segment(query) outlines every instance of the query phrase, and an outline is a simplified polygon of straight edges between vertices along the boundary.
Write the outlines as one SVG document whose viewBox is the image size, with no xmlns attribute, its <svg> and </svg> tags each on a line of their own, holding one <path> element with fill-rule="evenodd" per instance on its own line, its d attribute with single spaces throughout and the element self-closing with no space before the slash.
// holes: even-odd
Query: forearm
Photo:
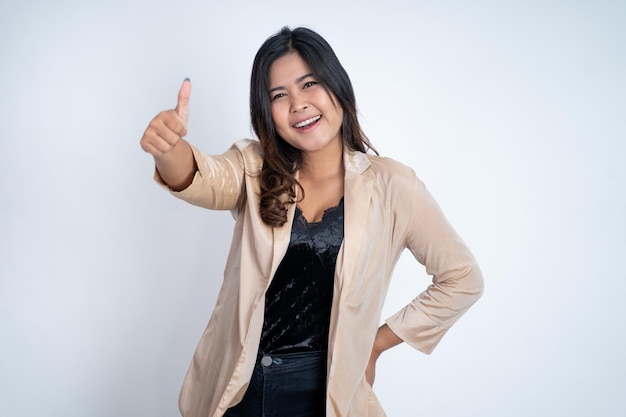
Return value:
<svg viewBox="0 0 626 417">
<path fill-rule="evenodd" d="M 159 156 L 154 156 L 155 163 L 157 171 L 163 182 L 169 186 L 173 191 L 180 191 L 186 188 L 190 185 L 197 170 L 197 165 L 190 146 L 183 138 L 169 151 Z"/>
<path fill-rule="evenodd" d="M 376 370 L 376 363 L 381 353 L 403 342 L 385 323 L 378 329 L 368 364 L 365 373 L 366 380 L 371 386 L 374 383 Z"/>
</svg>

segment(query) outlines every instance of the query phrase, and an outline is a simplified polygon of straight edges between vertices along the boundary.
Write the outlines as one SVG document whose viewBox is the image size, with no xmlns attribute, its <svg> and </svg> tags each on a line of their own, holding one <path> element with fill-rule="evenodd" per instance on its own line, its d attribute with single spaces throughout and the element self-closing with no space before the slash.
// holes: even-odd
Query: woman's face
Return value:
<svg viewBox="0 0 626 417">
<path fill-rule="evenodd" d="M 276 132 L 291 145 L 304 152 L 306 157 L 330 151 L 334 152 L 342 150 L 341 135 L 340 131 L 343 119 L 343 111 L 335 99 L 314 77 L 307 63 L 296 53 L 290 53 L 278 59 L 271 65 L 269 73 L 271 113 Z"/>
</svg>

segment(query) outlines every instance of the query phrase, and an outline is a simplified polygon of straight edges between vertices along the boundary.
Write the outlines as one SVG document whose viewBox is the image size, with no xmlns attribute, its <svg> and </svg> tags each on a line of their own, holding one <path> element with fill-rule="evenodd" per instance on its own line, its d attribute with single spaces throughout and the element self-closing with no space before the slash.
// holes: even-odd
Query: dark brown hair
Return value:
<svg viewBox="0 0 626 417">
<path fill-rule="evenodd" d="M 292 30 L 285 26 L 276 34 L 267 39 L 261 46 L 254 59 L 251 78 L 250 105 L 252 126 L 260 141 L 264 161 L 260 176 L 260 214 L 265 223 L 272 226 L 282 226 L 287 220 L 287 204 L 295 203 L 297 187 L 303 191 L 293 174 L 301 167 L 303 159 L 302 152 L 289 144 L 276 133 L 270 110 L 269 71 L 274 61 L 290 53 L 296 52 L 307 63 L 318 82 L 326 89 L 334 95 L 344 114 L 341 129 L 341 135 L 344 147 L 354 151 L 366 152 L 369 148 L 376 152 L 362 131 L 358 121 L 355 96 L 349 77 L 329 44 L 317 33 L 309 29 L 300 27 Z"/>
</svg>

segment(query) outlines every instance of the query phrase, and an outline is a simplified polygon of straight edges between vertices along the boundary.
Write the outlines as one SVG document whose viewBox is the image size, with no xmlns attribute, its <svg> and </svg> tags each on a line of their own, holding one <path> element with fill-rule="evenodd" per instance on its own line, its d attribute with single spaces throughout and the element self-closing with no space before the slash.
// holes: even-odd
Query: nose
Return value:
<svg viewBox="0 0 626 417">
<path fill-rule="evenodd" d="M 292 96 L 291 109 L 293 113 L 301 112 L 307 109 L 308 108 L 308 104 L 302 95 L 303 94 L 293 94 Z"/>
<path fill-rule="evenodd" d="M 301 112 L 307 109 L 309 107 L 305 104 L 298 104 L 300 105 L 296 105 L 292 106 L 292 112 L 297 113 L 297 112 Z"/>
</svg>

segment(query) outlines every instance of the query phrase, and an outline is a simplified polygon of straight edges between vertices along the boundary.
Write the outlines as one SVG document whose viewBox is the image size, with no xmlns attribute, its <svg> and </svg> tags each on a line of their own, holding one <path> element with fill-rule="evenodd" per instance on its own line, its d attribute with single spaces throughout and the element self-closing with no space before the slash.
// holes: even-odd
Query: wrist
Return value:
<svg viewBox="0 0 626 417">
<path fill-rule="evenodd" d="M 385 351 L 401 343 L 403 341 L 385 324 L 378 329 L 374 342 L 372 349 L 372 357 L 376 359 Z"/>
</svg>

